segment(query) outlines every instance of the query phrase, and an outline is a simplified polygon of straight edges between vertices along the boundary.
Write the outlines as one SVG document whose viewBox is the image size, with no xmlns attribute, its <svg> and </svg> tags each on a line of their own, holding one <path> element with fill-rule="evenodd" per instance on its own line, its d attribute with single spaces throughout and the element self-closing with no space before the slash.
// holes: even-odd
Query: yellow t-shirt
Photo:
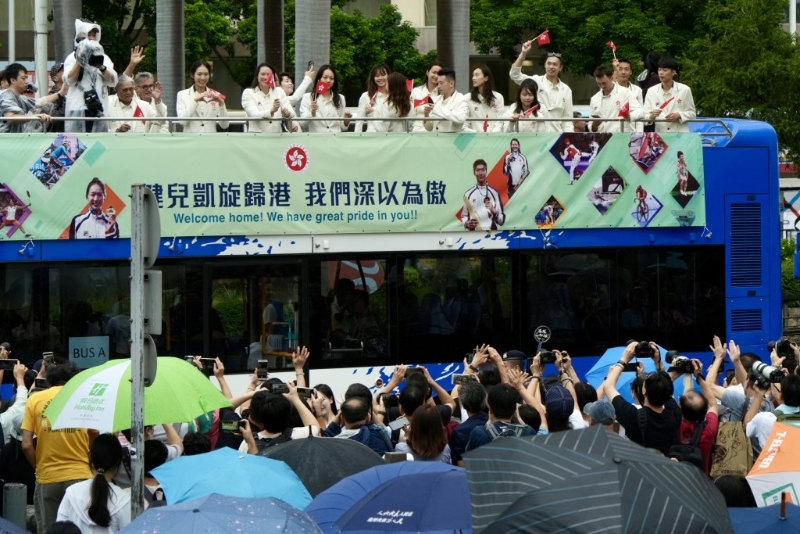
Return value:
<svg viewBox="0 0 800 534">
<path fill-rule="evenodd" d="M 37 437 L 35 456 L 36 460 L 36 483 L 47 484 L 91 478 L 92 474 L 89 465 L 89 450 L 91 439 L 96 433 L 85 429 L 69 429 L 51 430 L 49 421 L 42 413 L 62 387 L 58 386 L 37 393 L 30 397 L 26 404 L 22 430 L 33 432 Z"/>
</svg>

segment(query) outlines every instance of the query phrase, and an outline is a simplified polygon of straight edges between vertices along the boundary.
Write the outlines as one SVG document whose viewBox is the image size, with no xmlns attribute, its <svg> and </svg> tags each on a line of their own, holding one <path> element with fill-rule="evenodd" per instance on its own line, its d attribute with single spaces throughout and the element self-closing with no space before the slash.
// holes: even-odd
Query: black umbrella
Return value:
<svg viewBox="0 0 800 534">
<path fill-rule="evenodd" d="M 295 472 L 313 497 L 345 478 L 349 476 L 375 466 L 385 464 L 380 455 L 364 445 L 350 439 L 322 438 L 309 438 L 294 440 L 262 450 L 259 455 L 286 462 Z"/>
<path fill-rule="evenodd" d="M 605 533 L 655 532 L 667 525 L 670 532 L 732 533 L 732 529 L 723 498 L 702 472 L 693 466 L 677 463 L 643 448 L 598 426 L 586 429 L 556 433 L 531 439 L 511 438 L 499 440 L 466 454 L 465 459 L 472 500 L 473 531 L 489 534 L 512 532 L 564 532 L 577 533 L 601 531 Z"/>
</svg>

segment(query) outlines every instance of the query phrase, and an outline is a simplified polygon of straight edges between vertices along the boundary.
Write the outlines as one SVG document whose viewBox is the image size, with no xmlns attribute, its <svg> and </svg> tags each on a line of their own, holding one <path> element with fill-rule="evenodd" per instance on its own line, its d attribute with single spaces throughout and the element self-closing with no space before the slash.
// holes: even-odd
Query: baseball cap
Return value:
<svg viewBox="0 0 800 534">
<path fill-rule="evenodd" d="M 614 421 L 616 416 L 614 407 L 611 403 L 604 401 L 588 402 L 584 407 L 583 412 L 587 415 L 597 424 L 609 424 Z"/>
<path fill-rule="evenodd" d="M 545 402 L 547 413 L 556 418 L 560 418 L 567 419 L 574 410 L 574 399 L 568 390 L 561 386 L 556 385 L 551 387 L 547 390 Z"/>
<path fill-rule="evenodd" d="M 527 357 L 524 352 L 517 350 L 510 350 L 504 354 L 503 353 L 502 359 L 505 361 L 524 361 Z"/>
<path fill-rule="evenodd" d="M 1 344 L 0 342 L 0 347 L 4 348 L 9 351 L 11 350 L 11 346 L 9 342 L 2 342 Z"/>
</svg>

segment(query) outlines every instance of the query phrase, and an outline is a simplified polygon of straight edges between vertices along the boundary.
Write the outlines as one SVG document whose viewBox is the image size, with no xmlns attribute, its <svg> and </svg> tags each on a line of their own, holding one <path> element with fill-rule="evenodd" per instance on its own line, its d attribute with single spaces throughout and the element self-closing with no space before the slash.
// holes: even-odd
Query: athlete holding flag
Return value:
<svg viewBox="0 0 800 534">
<path fill-rule="evenodd" d="M 696 118 L 696 111 L 691 90 L 687 85 L 676 82 L 674 78 L 678 72 L 678 64 L 673 58 L 663 57 L 658 64 L 658 73 L 661 84 L 653 87 L 646 94 L 644 109 L 648 120 L 664 119 L 668 122 L 655 122 L 655 132 L 690 132 L 688 121 Z"/>
</svg>

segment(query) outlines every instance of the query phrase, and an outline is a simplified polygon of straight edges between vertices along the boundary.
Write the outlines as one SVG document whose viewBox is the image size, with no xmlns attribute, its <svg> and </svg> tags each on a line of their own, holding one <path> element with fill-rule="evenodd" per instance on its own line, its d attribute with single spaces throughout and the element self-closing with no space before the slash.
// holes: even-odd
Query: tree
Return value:
<svg viewBox="0 0 800 534">
<path fill-rule="evenodd" d="M 781 146 L 789 151 L 790 156 L 795 162 L 800 161 L 800 96 L 796 90 L 800 82 L 800 56 L 789 35 L 782 28 L 785 1 L 781 0 L 710 0 L 701 21 L 705 34 L 693 41 L 685 57 L 683 78 L 692 88 L 698 107 L 698 114 L 709 116 L 726 116 L 747 117 L 768 122 L 776 129 Z"/>
</svg>

